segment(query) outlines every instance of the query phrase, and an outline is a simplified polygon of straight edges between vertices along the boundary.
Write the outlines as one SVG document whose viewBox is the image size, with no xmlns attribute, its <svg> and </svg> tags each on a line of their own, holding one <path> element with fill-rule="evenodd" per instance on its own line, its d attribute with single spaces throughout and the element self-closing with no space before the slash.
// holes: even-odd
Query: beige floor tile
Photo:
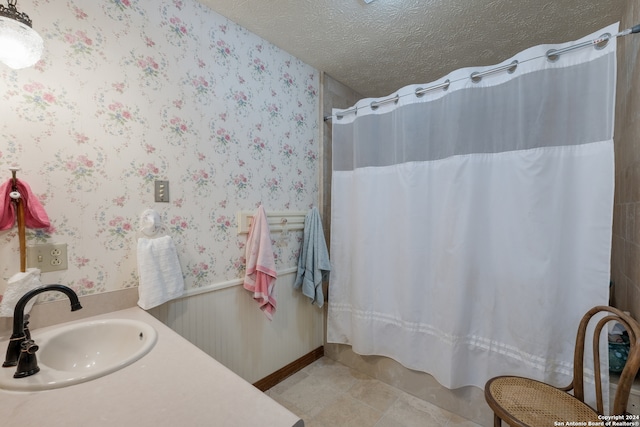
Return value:
<svg viewBox="0 0 640 427">
<path fill-rule="evenodd" d="M 449 417 L 449 422 L 446 427 L 482 427 L 482 426 L 478 424 L 459 416 L 455 414 L 450 414 Z"/>
<path fill-rule="evenodd" d="M 313 421 L 316 421 L 323 425 L 335 427 L 374 427 L 383 414 L 381 412 L 355 399 L 348 395 L 342 395 L 333 403 L 327 406 L 319 413 L 313 417 Z"/>
<path fill-rule="evenodd" d="M 374 427 L 446 427 L 446 425 L 442 424 L 438 421 L 431 419 L 425 419 L 415 420 L 403 418 L 393 414 L 385 413 L 379 422 Z"/>
<path fill-rule="evenodd" d="M 319 377 L 313 375 L 309 375 L 278 394 L 283 399 L 294 407 L 288 409 L 297 414 L 304 413 L 314 416 L 325 407 L 333 403 L 337 398 L 339 393 L 331 386 L 331 382 Z"/>
<path fill-rule="evenodd" d="M 342 365 L 342 364 L 334 360 L 327 357 L 321 357 L 321 358 L 308 365 L 301 370 L 302 372 L 306 372 L 315 370 L 319 368 L 320 367 L 328 365 L 329 366 L 338 366 Z"/>
<path fill-rule="evenodd" d="M 267 391 L 270 393 L 280 393 L 290 388 L 302 380 L 308 377 L 308 374 L 302 370 L 293 374 Z"/>
<path fill-rule="evenodd" d="M 303 417 L 304 423 L 304 427 L 338 427 L 336 426 L 329 426 L 318 420 L 312 419 L 304 419 Z"/>
<path fill-rule="evenodd" d="M 449 413 L 442 409 L 425 401 L 419 399 L 406 393 L 403 393 L 390 408 L 385 413 L 380 423 L 376 427 L 427 427 L 436 426 L 441 427 L 449 424 Z"/>
<path fill-rule="evenodd" d="M 293 403 L 284 398 L 282 395 L 272 393 L 268 395 L 274 400 L 287 409 L 299 417 L 305 420 L 305 427 L 308 427 L 306 423 L 308 419 L 312 419 L 312 416 Z"/>
<path fill-rule="evenodd" d="M 481 427 L 459 416 L 343 365 L 328 358 L 324 357 L 286 379 L 265 393 L 304 420 L 306 427 Z"/>
<path fill-rule="evenodd" d="M 368 405 L 381 411 L 386 411 L 398 398 L 402 393 L 401 391 L 380 381 L 370 378 L 359 380 L 349 389 L 347 393 L 354 398 Z"/>
<path fill-rule="evenodd" d="M 303 371 L 310 376 L 317 378 L 326 385 L 332 387 L 338 391 L 344 392 L 351 388 L 358 380 L 370 379 L 370 377 L 360 372 L 325 357 L 315 363 L 310 365 Z"/>
</svg>

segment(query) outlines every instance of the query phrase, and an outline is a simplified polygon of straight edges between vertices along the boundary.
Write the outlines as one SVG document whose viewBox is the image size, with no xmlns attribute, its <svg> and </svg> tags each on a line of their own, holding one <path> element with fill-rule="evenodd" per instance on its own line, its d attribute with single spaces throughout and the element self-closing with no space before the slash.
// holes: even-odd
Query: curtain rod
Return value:
<svg viewBox="0 0 640 427">
<path fill-rule="evenodd" d="M 556 62 L 562 54 L 578 49 L 589 46 L 593 46 L 597 49 L 603 48 L 607 45 L 609 40 L 635 33 L 640 33 L 640 24 L 639 24 L 613 35 L 609 34 L 604 34 L 598 38 L 580 43 L 560 49 L 551 49 L 544 54 L 549 61 Z M 481 81 L 482 77 L 502 71 L 514 72 L 519 63 L 516 59 L 509 64 L 504 65 L 480 72 L 471 73 L 469 77 L 457 79 L 455 82 L 467 79 L 471 79 L 475 84 Z M 372 102 L 369 106 L 356 107 L 345 110 L 334 116 L 339 120 L 345 115 L 353 113 L 357 114 L 358 110 L 364 108 L 370 108 L 375 111 L 379 106 L 392 102 L 397 103 L 401 95 L 397 94 L 390 98 Z M 418 97 L 422 96 L 427 92 L 439 89 L 447 90 L 452 82 L 448 79 L 443 82 L 426 88 L 418 87 L 413 94 Z M 333 119 L 334 115 L 328 115 L 323 117 L 325 122 Z M 540 56 L 523 61 L 524 62 L 540 58 Z"/>
</svg>

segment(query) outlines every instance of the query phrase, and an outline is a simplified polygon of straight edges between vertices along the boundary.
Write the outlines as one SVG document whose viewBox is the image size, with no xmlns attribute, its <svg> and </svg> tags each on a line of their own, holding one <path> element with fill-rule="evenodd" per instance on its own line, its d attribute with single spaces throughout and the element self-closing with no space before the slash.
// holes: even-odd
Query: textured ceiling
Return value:
<svg viewBox="0 0 640 427">
<path fill-rule="evenodd" d="M 366 97 L 380 97 L 388 95 L 406 85 L 432 82 L 459 68 L 497 64 L 534 45 L 575 40 L 621 19 L 625 0 L 378 0 L 366 5 L 363 0 L 200 0 L 201 3 L 355 90 Z"/>
</svg>

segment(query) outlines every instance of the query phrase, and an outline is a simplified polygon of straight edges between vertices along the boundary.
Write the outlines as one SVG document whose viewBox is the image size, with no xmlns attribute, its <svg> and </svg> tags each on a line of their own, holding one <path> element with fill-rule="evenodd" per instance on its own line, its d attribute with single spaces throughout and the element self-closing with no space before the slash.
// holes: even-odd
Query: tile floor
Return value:
<svg viewBox="0 0 640 427">
<path fill-rule="evenodd" d="M 303 419 L 306 427 L 477 427 L 481 426 L 357 371 L 326 357 L 325 356 L 266 391 L 269 396 Z"/>
</svg>

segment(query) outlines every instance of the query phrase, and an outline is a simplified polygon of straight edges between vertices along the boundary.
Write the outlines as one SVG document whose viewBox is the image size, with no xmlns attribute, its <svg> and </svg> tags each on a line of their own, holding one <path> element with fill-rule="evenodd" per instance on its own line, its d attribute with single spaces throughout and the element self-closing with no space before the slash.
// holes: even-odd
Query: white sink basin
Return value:
<svg viewBox="0 0 640 427">
<path fill-rule="evenodd" d="M 151 350 L 157 339 L 157 333 L 153 327 L 141 321 L 125 319 L 107 319 L 94 321 L 74 323 L 55 328 L 39 334 L 37 330 L 32 333 L 32 338 L 40 348 L 36 355 L 41 372 L 25 378 L 12 378 L 16 367 L 0 368 L 0 389 L 20 391 L 33 391 L 60 388 L 92 380 L 109 374 L 125 367 L 140 359 Z"/>
</svg>

